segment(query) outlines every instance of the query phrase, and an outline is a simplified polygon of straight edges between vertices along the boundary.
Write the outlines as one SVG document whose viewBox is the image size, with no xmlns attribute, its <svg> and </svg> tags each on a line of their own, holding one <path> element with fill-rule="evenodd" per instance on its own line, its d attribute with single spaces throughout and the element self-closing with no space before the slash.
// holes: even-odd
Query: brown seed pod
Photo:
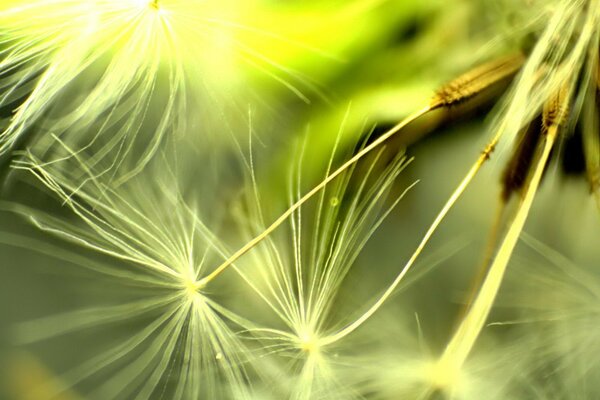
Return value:
<svg viewBox="0 0 600 400">
<path fill-rule="evenodd" d="M 508 56 L 486 63 L 475 68 L 444 85 L 436 92 L 431 102 L 431 108 L 444 107 L 453 106 L 466 101 L 474 97 L 499 82 L 516 74 L 524 63 L 526 57 L 521 53 Z"/>
<path fill-rule="evenodd" d="M 521 140 L 518 142 L 510 160 L 504 170 L 502 177 L 502 188 L 501 197 L 502 201 L 507 203 L 513 193 L 520 192 L 524 186 L 532 164 L 541 133 L 541 125 L 542 127 L 541 117 L 538 116 L 522 131 Z"/>
<path fill-rule="evenodd" d="M 569 113 L 569 84 L 565 84 L 553 95 L 552 95 L 544 105 L 542 115 L 543 126 L 547 131 L 551 126 L 560 127 L 567 121 Z"/>
</svg>

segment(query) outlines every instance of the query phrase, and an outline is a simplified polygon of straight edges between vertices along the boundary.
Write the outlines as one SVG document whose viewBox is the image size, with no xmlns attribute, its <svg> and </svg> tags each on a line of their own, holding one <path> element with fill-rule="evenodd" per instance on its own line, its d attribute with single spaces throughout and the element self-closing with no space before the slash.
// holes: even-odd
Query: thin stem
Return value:
<svg viewBox="0 0 600 400">
<path fill-rule="evenodd" d="M 359 327 L 379 309 L 391 295 L 397 287 L 423 250 L 428 242 L 435 232 L 440 224 L 471 182 L 481 168 L 488 159 L 495 148 L 504 130 L 502 126 L 497 132 L 495 136 L 485 149 L 447 201 L 425 234 L 419 245 L 409 260 L 400 272 L 394 281 L 386 290 L 383 294 L 371 307 L 371 308 L 355 321 L 337 333 L 324 339 L 324 344 L 331 344 L 341 339 L 349 334 Z"/>
<path fill-rule="evenodd" d="M 247 252 L 263 240 L 277 228 L 291 215 L 299 208 L 328 184 L 337 177 L 367 154 L 412 122 L 433 109 L 433 107 L 428 105 L 422 109 L 410 115 L 359 152 L 347 161 L 340 167 L 328 176 L 321 182 L 291 206 L 278 218 L 260 234 L 248 242 L 220 265 L 215 270 L 200 281 L 202 285 L 208 284 Z"/>
<path fill-rule="evenodd" d="M 441 365 L 445 365 L 457 370 L 461 368 L 472 349 L 484 326 L 502 281 L 507 266 L 527 218 L 538 188 L 557 135 L 558 125 L 551 125 L 547 132 L 542 153 L 538 160 L 530 182 L 516 214 L 494 259 L 484 282 L 475 300 L 461 324 L 449 343 L 440 360 Z"/>
<path fill-rule="evenodd" d="M 507 208 L 507 201 L 501 200 L 495 215 L 493 224 L 491 229 L 491 233 L 487 243 L 483 258 L 477 271 L 477 275 L 473 281 L 473 288 L 470 293 L 466 304 L 472 304 L 477 295 L 477 288 L 481 287 L 481 283 L 484 281 L 487 271 L 487 267 L 493 259 L 497 245 L 503 227 L 503 223 Z M 465 315 L 460 315 L 461 320 Z"/>
</svg>

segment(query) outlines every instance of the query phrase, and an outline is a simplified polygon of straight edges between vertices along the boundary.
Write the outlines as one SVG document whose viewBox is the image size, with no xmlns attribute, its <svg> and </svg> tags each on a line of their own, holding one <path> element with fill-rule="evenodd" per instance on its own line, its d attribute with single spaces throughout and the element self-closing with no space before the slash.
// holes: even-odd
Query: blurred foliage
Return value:
<svg viewBox="0 0 600 400">
<path fill-rule="evenodd" d="M 112 49 L 88 64 L 80 76 L 67 78 L 21 132 L 26 138 L 3 156 L 0 214 L 0 398 L 28 400 L 98 398 L 110 393 L 116 398 L 173 398 L 201 392 L 217 398 L 315 398 L 434 399 L 439 396 L 462 399 L 593 399 L 598 393 L 596 360 L 600 347 L 596 330 L 600 225 L 596 209 L 583 176 L 555 175 L 556 163 L 551 163 L 489 322 L 461 374 L 447 375 L 433 364 L 456 329 L 474 292 L 497 209 L 501 174 L 510 151 L 502 150 L 474 181 L 405 278 L 381 308 L 343 342 L 332 340 L 374 303 L 402 269 L 435 216 L 489 139 L 488 127 L 499 110 L 485 101 L 472 108 L 431 113 L 362 161 L 290 218 L 289 222 L 227 270 L 206 292 L 211 304 L 203 317 L 181 317 L 180 333 L 207 320 L 217 326 L 196 341 L 192 334 L 141 333 L 170 311 L 168 307 L 142 312 L 144 300 L 170 298 L 169 285 L 192 292 L 191 305 L 204 290 L 199 278 L 254 236 L 343 161 L 428 101 L 436 88 L 480 62 L 525 48 L 541 22 L 530 16 L 552 1 L 431 0 L 208 1 L 191 8 L 189 22 L 185 2 L 164 0 L 158 7 L 173 8 L 190 29 L 178 38 L 192 49 L 180 59 L 170 52 L 161 55 L 182 63 L 186 84 L 173 86 L 169 62 L 159 63 L 148 107 L 136 116 L 141 122 L 130 161 L 122 161 L 109 139 L 88 142 L 99 127 L 113 134 L 135 111 L 136 97 L 117 97 L 113 105 L 84 117 L 92 121 L 84 130 L 66 109 L 83 104 L 91 86 L 113 72 L 105 61 L 123 49 Z M 44 64 L 56 52 L 51 48 L 26 75 L 29 60 L 0 64 L 1 126 L 7 128 L 19 106 L 27 113 L 27 98 L 44 72 L 62 64 Z M 293 305 L 314 273 L 342 283 L 328 287 L 326 306 L 308 332 L 299 332 L 302 305 Z M 5 60 L 19 52 L 17 28 L 28 24 L 14 16 L 13 6 L 27 10 L 28 1 L 12 0 L 0 4 L 0 56 Z M 231 358 L 243 366 L 239 371 L 223 367 L 230 354 L 207 347 L 204 336 L 219 343 L 221 332 L 245 343 Z M 287 272 L 302 269 L 300 280 L 289 284 L 289 299 L 267 291 L 281 283 L 269 275 L 279 266 Z M 157 356 L 150 357 L 141 350 L 119 353 L 132 340 L 143 337 Z M 323 363 L 307 368 L 321 335 L 336 345 L 316 357 Z M 166 117 L 166 99 L 185 86 L 182 105 Z M 206 44 L 194 43 L 197 21 L 208 22 L 210 37 Z M 165 292 L 154 288 L 156 265 L 169 270 Z M 195 357 L 217 377 L 195 377 L 191 365 Z M 36 26 L 54 21 L 72 27 L 61 12 L 52 18 L 28 21 Z M 192 271 L 187 290 L 179 280 L 187 267 Z M 157 149 L 140 169 L 137 162 L 151 147 Z M 165 368 L 157 377 L 144 368 L 155 363 Z M 58 129 L 74 121 L 72 135 L 61 136 Z M 284 311 L 276 315 L 260 299 L 279 305 Z M 154 143 L 163 116 L 167 133 Z M 58 1 L 50 7 L 73 7 L 70 1 Z M 135 56 L 154 54 L 142 45 Z M 128 311 L 118 316 L 109 313 L 123 306 Z M 108 161 L 96 155 L 99 148 L 106 151 Z M 157 381 L 146 394 L 147 378 Z M 116 117 L 108 111 L 113 107 L 123 112 Z M 122 178 L 118 167 L 131 169 Z M 442 395 L 448 385 L 457 390 Z"/>
</svg>

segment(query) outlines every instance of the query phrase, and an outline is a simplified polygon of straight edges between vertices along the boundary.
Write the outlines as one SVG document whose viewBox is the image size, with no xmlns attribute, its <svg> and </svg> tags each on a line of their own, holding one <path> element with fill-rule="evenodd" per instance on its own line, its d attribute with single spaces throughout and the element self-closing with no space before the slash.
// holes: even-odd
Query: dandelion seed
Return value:
<svg viewBox="0 0 600 400">
<path fill-rule="evenodd" d="M 446 107 L 454 106 L 467 101 L 487 90 L 494 85 L 501 84 L 502 82 L 512 78 L 522 66 L 525 59 L 522 54 L 518 54 L 493 61 L 487 64 L 477 67 L 445 85 L 437 91 L 434 97 L 431 101 L 431 108 Z"/>
<path fill-rule="evenodd" d="M 187 125 L 169 126 L 190 106 L 189 55 L 198 55 L 196 44 L 181 50 L 198 32 L 187 29 L 194 24 L 244 53 L 244 61 L 262 70 L 295 74 L 221 31 L 254 30 L 216 14 L 208 18 L 182 14 L 175 1 L 133 1 L 117 5 L 107 0 L 85 6 L 68 1 L 49 2 L 44 7 L 71 7 L 74 16 L 83 8 L 104 9 L 101 20 L 123 32 L 119 40 L 103 43 L 96 25 L 89 25 L 86 37 L 72 39 L 77 28 L 63 32 L 69 18 L 54 12 L 51 40 L 34 39 L 43 30 L 10 32 L 18 44 L 33 40 L 35 52 L 27 53 L 10 41 L 6 44 L 7 73 L 0 72 L 0 84 L 10 88 L 3 105 L 25 100 L 6 132 L 6 151 L 39 125 L 52 130 L 47 140 L 38 142 L 15 164 L 17 169 L 29 171 L 73 213 L 77 220 L 56 218 L 18 206 L 12 207 L 44 231 L 109 258 L 115 265 L 63 255 L 122 284 L 150 289 L 124 301 L 64 313 L 21 324 L 18 333 L 23 342 L 54 340 L 81 332 L 137 324 L 107 349 L 93 349 L 79 366 L 60 374 L 67 388 L 80 390 L 93 398 L 161 398 L 173 393 L 173 398 L 243 398 L 266 397 L 304 399 L 394 398 L 437 399 L 574 398 L 587 390 L 570 391 L 582 377 L 593 379 L 597 343 L 592 334 L 595 315 L 594 278 L 565 267 L 579 284 L 571 286 L 548 273 L 533 271 L 527 276 L 532 285 L 548 279 L 559 294 L 541 316 L 553 322 L 564 319 L 549 338 L 521 340 L 500 349 L 476 346 L 487 336 L 486 323 L 552 157 L 568 154 L 583 163 L 590 188 L 600 203 L 599 84 L 600 4 L 597 0 L 545 0 L 536 2 L 535 12 L 543 15 L 530 24 L 534 45 L 523 51 L 487 62 L 438 89 L 424 107 L 366 146 L 335 170 L 332 156 L 323 181 L 302 196 L 300 165 L 292 174 L 288 209 L 270 225 L 258 193 L 253 160 L 249 160 L 253 198 L 240 212 L 248 242 L 235 252 L 229 252 L 190 204 L 182 199 L 174 177 L 139 173 L 162 141 L 155 135 L 130 166 L 122 159 L 139 151 L 138 138 L 157 117 L 164 135 Z M 489 127 L 491 139 L 438 213 L 409 259 L 376 297 L 357 304 L 359 293 L 348 285 L 358 253 L 396 203 L 380 212 L 386 192 L 408 161 L 400 154 L 380 171 L 384 142 L 415 120 L 435 109 L 470 108 L 478 99 L 493 100 L 510 84 Z M 464 315 L 440 355 L 413 335 L 395 348 L 385 338 L 377 352 L 370 352 L 382 336 L 377 328 L 392 326 L 398 315 L 381 313 L 412 270 L 436 231 L 494 152 L 502 154 L 513 145 L 502 176 L 498 215 L 481 273 Z M 97 104 L 87 92 L 60 110 L 48 106 L 70 96 L 90 76 L 101 77 L 91 83 Z M 126 8 L 159 22 L 155 25 L 126 24 L 116 17 Z M 194 73 L 207 68 L 219 76 L 222 64 L 200 57 Z M 58 58 L 67 48 L 77 50 L 77 64 Z M 557 377 L 557 393 L 539 381 L 547 374 Z M 581 150 L 560 146 L 580 133 Z M 218 285 L 231 285 L 245 296 L 227 296 Z M 150 36 L 160 39 L 161 47 L 139 45 Z M 24 23 L 0 11 L 0 16 L 17 28 Z M 94 135 L 92 141 L 76 138 L 81 127 Z M 306 100 L 290 81 L 279 81 Z M 123 174 L 114 186 L 111 176 L 116 169 Z M 129 65 L 127 49 L 140 56 Z M 60 76 L 64 64 L 76 74 Z M 370 165 L 356 166 L 370 152 Z M 47 77 L 64 79 L 54 88 Z M 388 321 L 380 326 L 374 322 L 377 317 Z M 14 15 L 29 11 L 25 4 Z M 561 259 L 543 247 L 553 259 Z M 170 96 L 157 96 L 164 89 Z M 48 161 L 50 149 L 56 157 Z"/>
<path fill-rule="evenodd" d="M 15 168 L 31 172 L 78 217 L 79 222 L 62 220 L 16 205 L 12 208 L 26 216 L 41 229 L 94 252 L 108 255 L 116 265 L 92 262 L 81 264 L 109 277 L 115 277 L 116 285 L 140 286 L 146 289 L 144 296 L 120 304 L 89 308 L 47 317 L 21 324 L 18 336 L 24 342 L 54 340 L 88 330 L 99 332 L 110 327 L 119 333 L 119 326 L 135 323 L 135 328 L 125 336 L 116 334 L 115 342 L 108 349 L 85 352 L 85 361 L 61 374 L 61 379 L 66 385 L 88 393 L 91 398 L 112 398 L 129 395 L 140 399 L 154 397 L 167 390 L 175 399 L 209 397 L 250 398 L 250 390 L 247 385 L 248 363 L 251 353 L 238 334 L 239 330 L 255 329 L 254 325 L 229 310 L 212 297 L 211 287 L 201 285 L 199 281 L 211 259 L 224 257 L 224 247 L 202 221 L 196 211 L 185 203 L 172 182 L 162 184 L 153 177 L 155 186 L 149 185 L 142 175 L 116 191 L 101 183 L 97 174 L 87 171 L 90 175 L 84 184 L 75 185 L 72 177 L 64 173 L 75 168 L 62 169 L 31 157 L 17 163 Z M 85 170 L 85 164 L 74 163 Z"/>
<path fill-rule="evenodd" d="M 0 86 L 3 90 L 0 105 L 16 110 L 8 125 L 0 135 L 0 153 L 6 158 L 8 152 L 26 145 L 40 158 L 55 157 L 61 149 L 50 134 L 57 136 L 78 152 L 92 150 L 88 163 L 114 164 L 119 179 L 123 181 L 139 172 L 149 161 L 166 138 L 177 137 L 192 131 L 197 142 L 223 124 L 223 115 L 229 115 L 227 125 L 235 125 L 237 104 L 252 100 L 244 89 L 245 72 L 240 65 L 259 70 L 305 97 L 295 85 L 309 84 L 306 78 L 264 55 L 251 44 L 257 37 L 265 43 L 286 43 L 290 46 L 301 47 L 282 36 L 247 25 L 241 15 L 252 16 L 252 7 L 259 7 L 254 2 L 241 8 L 236 2 L 188 1 L 110 0 L 76 2 L 69 0 L 41 1 L 30 2 L 12 0 L 4 3 L 0 9 Z"/>
<path fill-rule="evenodd" d="M 493 335 L 485 335 L 485 344 L 468 361 L 462 370 L 448 368 L 437 361 L 434 341 L 419 326 L 416 330 L 413 324 L 408 324 L 405 316 L 411 312 L 403 305 L 396 302 L 397 307 L 393 309 L 389 307 L 373 317 L 373 324 L 380 329 L 368 331 L 371 339 L 368 353 L 364 352 L 360 360 L 367 370 L 365 380 L 365 387 L 371 398 L 380 399 L 408 398 L 425 400 L 450 398 L 460 400 L 469 400 L 481 398 L 498 399 L 514 398 L 518 399 L 531 398 L 533 379 L 528 375 L 533 364 L 530 356 L 531 342 L 523 340 L 506 341 L 502 343 L 494 341 Z"/>
<path fill-rule="evenodd" d="M 509 260 L 524 225 L 535 195 L 540 183 L 542 175 L 557 136 L 559 126 L 564 124 L 566 113 L 564 104 L 568 102 L 568 98 L 562 90 L 561 94 L 551 99 L 544 111 L 544 124 L 547 129 L 542 147 L 542 151 L 537 160 L 525 193 L 508 231 L 496 254 L 489 269 L 488 274 L 477 296 L 455 335 L 450 342 L 440 360 L 445 369 L 452 368 L 459 370 L 470 352 L 476 339 L 481 331 L 493 304 Z"/>
<path fill-rule="evenodd" d="M 215 273 L 219 273 L 263 240 L 276 229 L 301 206 L 341 174 L 375 149 L 379 147 L 390 138 L 400 132 L 407 126 L 429 112 L 444 107 L 450 107 L 474 97 L 498 83 L 512 76 L 517 71 L 523 60 L 522 55 L 517 55 L 498 62 L 494 62 L 476 69 L 465 74 L 443 87 L 429 100 L 427 105 L 410 115 L 362 149 L 356 154 L 329 175 L 325 179 L 303 196 L 262 232 L 241 248 L 217 269 Z M 445 213 L 449 210 L 478 171 L 494 149 L 499 137 L 489 144 L 476 164 L 451 198 L 441 215 L 440 222 Z"/>
<path fill-rule="evenodd" d="M 3 105 L 23 99 L 9 126 L 2 134 L 2 153 L 14 147 L 32 127 L 33 123 L 44 117 L 52 121 L 46 129 L 63 138 L 83 147 L 99 144 L 98 159 L 117 153 L 125 155 L 131 152 L 135 138 L 142 129 L 147 129 L 144 120 L 152 104 L 152 98 L 158 84 L 160 65 L 167 61 L 170 92 L 164 105 L 164 112 L 158 120 L 155 136 L 141 158 L 143 164 L 169 129 L 175 114 L 185 106 L 182 97 L 184 80 L 181 59 L 166 60 L 168 54 L 176 55 L 182 50 L 176 48 L 178 40 L 170 30 L 167 17 L 148 6 L 149 2 L 131 1 L 120 2 L 108 1 L 75 3 L 66 1 L 5 4 L 1 16 L 3 40 L 11 45 L 5 51 L 0 69 L 4 72 L 3 86 L 7 88 L 3 98 Z M 81 80 L 88 80 L 89 91 L 82 97 L 74 95 L 71 88 L 82 84 Z M 47 151 L 52 141 L 42 138 L 42 152 Z M 94 132 L 82 138 L 81 131 Z M 61 102 L 60 109 L 52 106 Z"/>
<path fill-rule="evenodd" d="M 525 182 L 519 182 L 510 176 L 505 178 L 505 197 L 515 189 L 522 190 L 520 203 L 507 231 L 492 261 L 487 277 L 461 325 L 433 370 L 443 372 L 433 374 L 432 378 L 443 391 L 444 381 L 449 385 L 462 368 L 484 324 L 493 303 L 503 277 L 504 272 L 528 215 L 555 142 L 571 133 L 572 125 L 566 117 L 579 114 L 577 110 L 569 112 L 571 102 L 580 108 L 589 85 L 596 83 L 589 77 L 596 77 L 591 72 L 597 67 L 600 9 L 596 1 L 584 2 L 566 0 L 558 1 L 547 26 L 540 35 L 540 40 L 524 61 L 522 57 L 512 58 L 483 66 L 442 88 L 428 107 L 412 115 L 359 152 L 302 198 L 260 235 L 256 237 L 218 268 L 218 272 L 227 267 L 227 263 L 235 261 L 247 251 L 264 239 L 309 198 L 328 184 L 339 174 L 415 119 L 435 108 L 449 106 L 468 100 L 493 84 L 510 77 L 519 72 L 500 112 L 493 138 L 439 213 L 414 254 L 393 283 L 376 304 L 360 318 L 330 339 L 334 341 L 343 337 L 358 327 L 380 307 L 403 277 L 444 218 L 501 141 L 503 145 L 511 141 L 537 114 L 542 113 L 544 126 L 544 135 Z M 580 76 L 583 81 L 583 90 L 573 88 L 573 84 Z M 566 130 L 559 138 L 559 127 Z M 577 25 L 573 24 L 574 20 L 582 23 Z"/>
<path fill-rule="evenodd" d="M 286 397 L 294 399 L 337 399 L 360 398 L 360 392 L 347 377 L 353 369 L 352 345 L 336 337 L 341 321 L 336 317 L 345 297 L 341 291 L 355 261 L 369 238 L 392 208 L 377 216 L 386 193 L 397 176 L 405 167 L 408 161 L 403 157 L 398 157 L 381 172 L 379 176 L 374 175 L 376 162 L 363 175 L 353 178 L 354 169 L 349 169 L 332 187 L 320 193 L 315 206 L 305 205 L 294 212 L 290 221 L 288 234 L 267 237 L 264 243 L 251 252 L 237 270 L 265 303 L 266 309 L 261 315 L 273 315 L 263 325 L 272 324 L 273 328 L 262 328 L 250 333 L 271 353 L 284 377 Z M 254 216 L 249 234 L 264 225 L 263 210 L 250 207 Z M 291 201 L 299 195 L 300 172 L 293 174 L 293 185 L 290 195 Z M 258 193 L 252 204 L 260 204 Z M 252 192 L 257 193 L 256 186 Z"/>
<path fill-rule="evenodd" d="M 459 329 L 449 344 L 439 362 L 446 363 L 452 358 L 456 363 L 454 367 L 459 369 L 471 350 L 474 342 L 482 328 L 503 278 L 504 272 L 523 226 L 533 199 L 557 136 L 559 127 L 567 125 L 567 119 L 570 100 L 571 85 L 563 83 L 557 87 L 559 76 L 565 76 L 569 80 L 573 80 L 580 71 L 571 69 L 569 73 L 574 75 L 563 75 L 561 68 L 581 66 L 588 55 L 584 50 L 591 44 L 597 46 L 599 32 L 597 28 L 600 15 L 596 12 L 598 7 L 588 10 L 583 5 L 577 6 L 571 2 L 562 2 L 555 19 L 548 28 L 549 34 L 555 35 L 554 29 L 565 29 L 571 36 L 576 33 L 559 12 L 572 13 L 585 21 L 580 38 L 572 50 L 550 47 L 551 51 L 562 52 L 556 68 L 544 83 L 554 88 L 557 94 L 549 97 L 545 103 L 542 115 L 544 134 L 542 142 L 538 147 L 540 152 L 536 159 L 529 179 L 523 191 L 518 211 L 515 215 L 491 265 L 487 276 Z M 514 189 L 511 185 L 521 186 L 523 182 L 516 182 L 509 177 L 505 182 L 504 197 Z M 543 90 L 535 80 L 523 87 L 516 86 L 515 91 L 524 90 Z M 539 51 L 549 51 L 546 43 L 541 42 L 533 51 L 534 56 Z M 504 118 L 503 126 L 514 123 L 514 114 Z M 517 93 L 508 107 L 512 107 L 521 101 Z M 541 63 L 538 70 L 546 75 L 548 64 Z M 597 50 L 594 57 L 591 65 L 597 65 Z M 584 80 L 590 79 L 583 70 Z"/>
<path fill-rule="evenodd" d="M 600 342 L 597 335 L 598 314 L 598 296 L 600 292 L 598 277 L 594 270 L 576 264 L 555 249 L 527 235 L 522 238 L 530 252 L 517 258 L 513 269 L 508 277 L 510 290 L 500 301 L 501 306 L 517 307 L 520 316 L 513 321 L 507 321 L 503 324 L 515 325 L 523 337 L 531 337 L 532 346 L 530 353 L 536 362 L 535 366 L 539 374 L 546 374 L 563 385 L 560 392 L 585 388 L 582 392 L 596 393 L 596 387 L 592 383 L 598 378 L 597 369 Z"/>
</svg>

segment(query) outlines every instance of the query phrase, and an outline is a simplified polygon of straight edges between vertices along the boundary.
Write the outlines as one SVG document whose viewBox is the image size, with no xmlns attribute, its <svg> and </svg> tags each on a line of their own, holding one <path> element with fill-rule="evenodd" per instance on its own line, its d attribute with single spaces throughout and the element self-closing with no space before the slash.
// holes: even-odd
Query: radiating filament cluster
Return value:
<svg viewBox="0 0 600 400">
<path fill-rule="evenodd" d="M 312 111 L 330 108 L 335 100 L 300 68 L 317 73 L 333 55 L 293 36 L 318 26 L 322 29 L 313 42 L 325 42 L 335 22 L 373 12 L 382 21 L 404 3 L 393 0 L 352 0 L 349 5 L 316 1 L 300 18 L 287 14 L 298 6 L 261 1 L 159 0 L 8 0 L 0 5 L 0 181 L 8 194 L 26 193 L 0 202 L 0 211 L 19 215 L 42 239 L 0 225 L 0 244 L 38 252 L 85 282 L 55 301 L 75 307 L 17 324 L 14 335 L 24 350 L 43 342 L 39 365 L 56 365 L 56 371 L 42 369 L 37 387 L 50 398 L 134 399 L 411 399 L 420 400 L 567 399 L 580 380 L 594 381 L 600 343 L 593 327 L 598 323 L 599 280 L 527 233 L 544 181 L 559 161 L 575 158 L 593 197 L 600 204 L 600 0 L 527 1 L 533 11 L 519 33 L 529 44 L 491 45 L 488 59 L 438 87 L 404 118 L 383 131 L 362 122 L 353 125 L 352 104 L 336 120 L 337 132 L 310 130 L 328 125 L 319 111 L 289 143 L 281 132 Z M 477 126 L 487 140 L 478 153 L 459 157 L 473 160 L 453 189 L 438 203 L 420 192 L 409 151 L 415 139 L 483 111 L 491 116 Z M 444 241 L 449 249 L 435 243 L 452 214 L 492 160 L 503 168 L 496 200 L 497 210 L 477 271 L 434 269 L 463 251 L 455 237 Z M 492 321 L 508 281 L 518 275 L 515 298 L 525 316 L 506 321 Z M 519 246 L 528 248 L 552 268 L 515 268 Z M 474 274 L 469 294 L 444 294 L 441 287 Z M 93 337 L 96 343 L 73 353 L 70 341 Z M 439 210 L 407 221 L 406 216 L 433 204 Z M 324 71 L 322 81 L 334 85 L 334 72 Z M 432 310 L 432 304 L 447 301 L 446 308 Z M 424 277 L 434 276 L 432 287 L 423 284 Z M 509 328 L 495 336 L 494 328 Z"/>
</svg>

